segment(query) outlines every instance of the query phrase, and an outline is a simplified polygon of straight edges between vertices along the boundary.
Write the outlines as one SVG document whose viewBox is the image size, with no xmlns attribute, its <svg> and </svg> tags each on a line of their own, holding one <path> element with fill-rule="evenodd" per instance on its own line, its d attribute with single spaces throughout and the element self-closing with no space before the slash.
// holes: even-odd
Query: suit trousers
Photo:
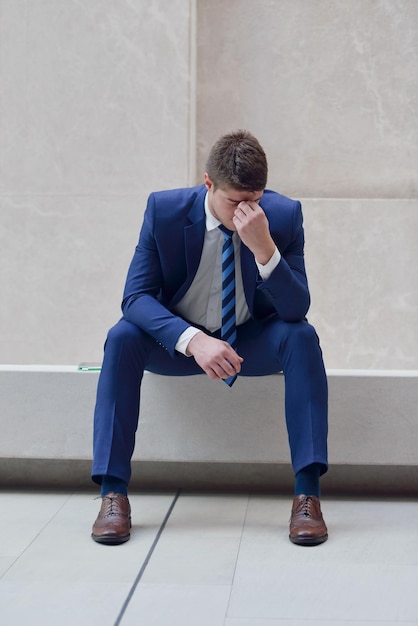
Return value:
<svg viewBox="0 0 418 626">
<path fill-rule="evenodd" d="M 293 469 L 295 473 L 312 463 L 320 463 L 322 475 L 327 469 L 327 407 L 328 403 L 327 380 L 318 338 L 314 328 L 306 321 L 290 323 L 274 317 L 262 322 L 252 319 L 237 328 L 237 353 L 244 358 L 239 376 L 261 376 L 283 372 L 285 383 L 285 414 Z M 115 476 L 129 483 L 131 472 L 131 459 L 133 454 L 140 407 L 140 389 L 144 370 L 168 376 L 205 375 L 193 358 L 177 353 L 172 357 L 166 349 L 138 327 L 122 318 L 108 333 L 105 345 L 103 362 L 98 384 L 94 420 L 92 480 L 100 485 L 103 475 Z M 225 384 L 221 381 L 213 381 L 215 394 L 217 384 Z"/>
</svg>

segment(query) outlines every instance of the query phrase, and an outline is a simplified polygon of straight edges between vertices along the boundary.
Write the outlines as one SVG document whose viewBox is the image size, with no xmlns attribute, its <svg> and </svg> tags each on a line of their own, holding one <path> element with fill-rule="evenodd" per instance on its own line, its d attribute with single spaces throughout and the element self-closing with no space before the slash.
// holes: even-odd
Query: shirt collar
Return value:
<svg viewBox="0 0 418 626">
<path fill-rule="evenodd" d="M 221 223 L 210 211 L 209 207 L 208 198 L 208 193 L 207 191 L 205 198 L 204 204 L 206 219 L 206 229 L 208 232 L 215 229 L 216 228 L 218 228 Z"/>
</svg>

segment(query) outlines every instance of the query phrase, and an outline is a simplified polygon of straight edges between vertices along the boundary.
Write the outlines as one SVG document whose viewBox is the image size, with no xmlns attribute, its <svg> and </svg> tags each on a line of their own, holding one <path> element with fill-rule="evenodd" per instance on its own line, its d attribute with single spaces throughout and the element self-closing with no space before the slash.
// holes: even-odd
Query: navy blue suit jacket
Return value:
<svg viewBox="0 0 418 626">
<path fill-rule="evenodd" d="M 122 305 L 124 318 L 135 324 L 153 337 L 173 355 L 178 338 L 190 323 L 171 312 L 189 288 L 197 271 L 202 251 L 205 232 L 204 200 L 207 188 L 203 186 L 152 193 L 149 197 L 137 246 L 128 273 Z M 310 300 L 304 261 L 304 235 L 300 202 L 285 197 L 273 191 L 265 190 L 260 203 L 268 219 L 271 235 L 282 256 L 278 265 L 267 280 L 261 281 L 253 253 L 241 242 L 241 263 L 244 291 L 251 315 L 258 320 L 275 316 L 285 321 L 293 322 L 302 320 L 308 311 Z"/>
</svg>

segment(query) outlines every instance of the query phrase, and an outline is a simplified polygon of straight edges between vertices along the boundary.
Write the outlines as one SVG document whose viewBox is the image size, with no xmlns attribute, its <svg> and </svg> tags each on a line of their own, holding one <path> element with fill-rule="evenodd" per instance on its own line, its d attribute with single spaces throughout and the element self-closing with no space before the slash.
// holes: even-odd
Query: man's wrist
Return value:
<svg viewBox="0 0 418 626">
<path fill-rule="evenodd" d="M 257 267 L 259 271 L 260 275 L 263 280 L 267 280 L 270 276 L 273 271 L 279 263 L 281 259 L 281 255 L 276 246 L 273 254 L 269 260 L 265 265 L 261 264 L 256 261 Z"/>
<path fill-rule="evenodd" d="M 190 341 L 197 333 L 201 332 L 199 329 L 192 326 L 189 326 L 179 337 L 177 341 L 175 346 L 175 350 L 181 353 L 186 356 L 192 356 L 187 352 L 187 348 Z"/>
</svg>

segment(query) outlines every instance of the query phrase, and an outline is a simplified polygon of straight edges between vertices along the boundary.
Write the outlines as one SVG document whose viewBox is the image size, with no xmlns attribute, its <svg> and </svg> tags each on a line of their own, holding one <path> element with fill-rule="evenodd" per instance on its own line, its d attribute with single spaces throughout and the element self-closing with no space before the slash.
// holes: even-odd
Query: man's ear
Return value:
<svg viewBox="0 0 418 626">
<path fill-rule="evenodd" d="M 204 173 L 204 183 L 208 191 L 212 188 L 213 188 L 213 183 L 210 178 L 208 174 L 206 173 Z"/>
</svg>

